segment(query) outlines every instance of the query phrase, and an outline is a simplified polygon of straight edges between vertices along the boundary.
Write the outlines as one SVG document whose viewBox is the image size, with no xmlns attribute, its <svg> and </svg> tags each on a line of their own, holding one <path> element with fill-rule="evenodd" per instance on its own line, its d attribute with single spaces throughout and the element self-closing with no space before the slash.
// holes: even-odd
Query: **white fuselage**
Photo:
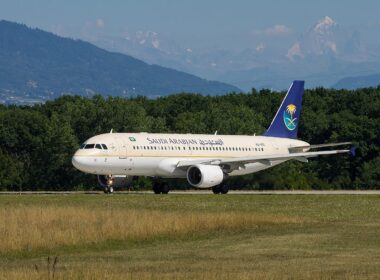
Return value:
<svg viewBox="0 0 380 280">
<path fill-rule="evenodd" d="M 73 157 L 72 161 L 74 166 L 83 172 L 101 175 L 147 176 L 169 178 L 186 178 L 186 170 L 177 167 L 178 162 L 190 160 L 220 159 L 283 154 L 289 154 L 289 148 L 309 146 L 309 144 L 303 141 L 284 138 L 257 136 L 211 135 L 189 134 L 162 134 L 140 133 L 108 133 L 89 138 L 84 144 L 90 145 L 94 144 L 94 148 L 83 148 L 78 150 Z M 287 160 L 272 161 L 270 165 L 260 162 L 250 163 L 228 174 L 230 176 L 242 175 L 256 172 L 281 163 Z"/>
</svg>

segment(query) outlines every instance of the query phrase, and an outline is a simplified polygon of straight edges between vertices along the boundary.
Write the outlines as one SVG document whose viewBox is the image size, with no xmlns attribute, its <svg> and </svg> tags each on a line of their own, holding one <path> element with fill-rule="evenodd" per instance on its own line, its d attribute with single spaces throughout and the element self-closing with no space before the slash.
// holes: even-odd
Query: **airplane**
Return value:
<svg viewBox="0 0 380 280">
<path fill-rule="evenodd" d="M 304 87 L 304 81 L 295 80 L 290 87 L 268 129 L 260 136 L 241 135 L 195 134 L 160 134 L 143 132 L 139 133 L 108 133 L 92 137 L 85 141 L 75 153 L 72 158 L 72 164 L 80 171 L 97 175 L 99 184 L 103 187 L 105 193 L 112 193 L 115 187 L 129 186 L 135 177 L 144 176 L 153 178 L 152 188 L 155 194 L 167 194 L 169 190 L 168 184 L 163 181 L 169 178 L 185 178 L 192 187 L 203 189 L 210 187 L 215 194 L 226 194 L 230 186 L 225 182 L 229 177 L 248 174 L 267 169 L 290 160 L 296 160 L 302 162 L 308 162 L 308 158 L 320 156 L 354 152 L 353 149 L 333 150 L 318 150 L 322 148 L 350 145 L 350 142 L 312 145 L 297 138 Z"/>
</svg>

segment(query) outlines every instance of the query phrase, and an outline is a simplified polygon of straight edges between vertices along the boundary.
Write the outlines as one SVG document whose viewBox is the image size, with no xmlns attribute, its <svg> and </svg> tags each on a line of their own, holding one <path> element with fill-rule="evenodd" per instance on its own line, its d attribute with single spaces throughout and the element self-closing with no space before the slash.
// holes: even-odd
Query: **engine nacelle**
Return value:
<svg viewBox="0 0 380 280">
<path fill-rule="evenodd" d="M 196 165 L 190 166 L 187 171 L 187 179 L 190 185 L 191 185 L 198 188 L 209 188 L 213 186 L 218 185 L 222 182 L 225 176 L 221 168 L 218 166 L 198 164 Z"/>
<path fill-rule="evenodd" d="M 133 178 L 132 176 L 115 175 L 111 176 L 105 175 L 98 175 L 98 183 L 103 187 L 110 187 L 108 186 L 117 187 L 125 187 L 131 185 Z"/>
</svg>

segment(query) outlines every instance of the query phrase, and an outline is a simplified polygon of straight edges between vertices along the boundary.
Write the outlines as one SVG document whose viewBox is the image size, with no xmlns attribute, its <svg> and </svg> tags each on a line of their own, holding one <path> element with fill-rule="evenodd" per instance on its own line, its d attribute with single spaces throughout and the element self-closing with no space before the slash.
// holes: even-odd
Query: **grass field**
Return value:
<svg viewBox="0 0 380 280">
<path fill-rule="evenodd" d="M 380 196 L 316 195 L 178 195 L 161 196 L 133 194 L 129 195 L 0 196 L 0 279 L 380 279 Z"/>
</svg>

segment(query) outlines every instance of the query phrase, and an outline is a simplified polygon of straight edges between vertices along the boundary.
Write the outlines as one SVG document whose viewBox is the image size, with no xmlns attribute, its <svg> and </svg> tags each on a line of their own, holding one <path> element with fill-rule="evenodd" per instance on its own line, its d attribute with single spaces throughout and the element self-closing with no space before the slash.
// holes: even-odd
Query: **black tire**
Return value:
<svg viewBox="0 0 380 280">
<path fill-rule="evenodd" d="M 223 184 L 220 186 L 220 190 L 221 194 L 227 194 L 229 190 L 229 186 L 225 184 Z"/>
<path fill-rule="evenodd" d="M 213 185 L 212 190 L 214 194 L 218 194 L 221 193 L 220 185 L 216 185 L 218 186 L 214 186 Z"/>
<path fill-rule="evenodd" d="M 164 183 L 163 182 L 160 186 L 161 193 L 164 194 L 168 194 L 169 190 L 169 188 L 168 184 Z"/>
<path fill-rule="evenodd" d="M 104 191 L 105 194 L 108 194 L 109 192 L 109 188 L 108 187 L 104 187 L 103 191 Z"/>
<path fill-rule="evenodd" d="M 154 183 L 153 186 L 153 192 L 156 194 L 160 194 L 161 192 L 161 188 L 159 183 Z"/>
</svg>

